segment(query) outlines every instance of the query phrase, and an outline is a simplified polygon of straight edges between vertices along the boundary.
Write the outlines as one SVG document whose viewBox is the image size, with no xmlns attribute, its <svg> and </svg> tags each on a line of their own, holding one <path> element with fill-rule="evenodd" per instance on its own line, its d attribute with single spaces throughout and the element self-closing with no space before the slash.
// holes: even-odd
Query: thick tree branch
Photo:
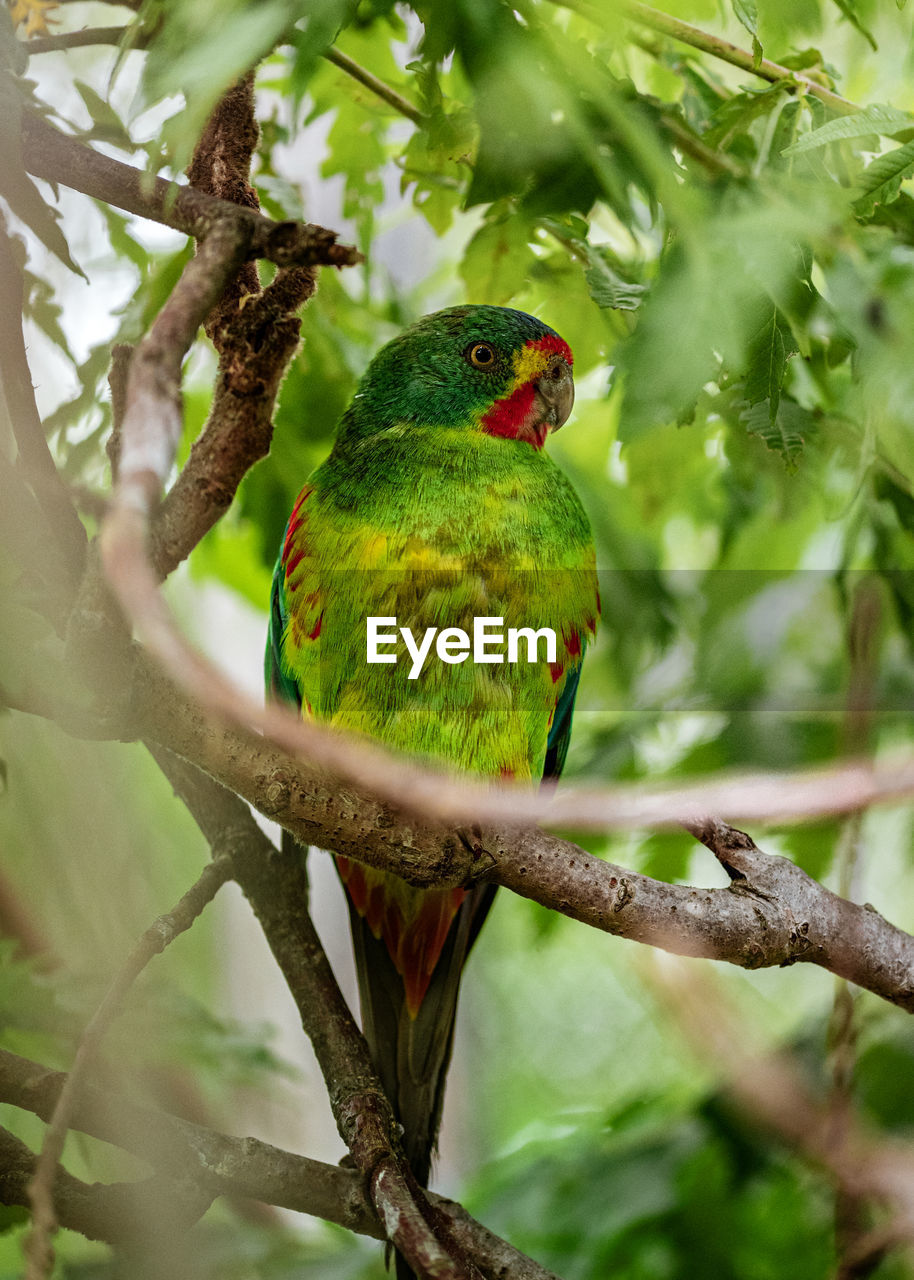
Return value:
<svg viewBox="0 0 914 1280">
<path fill-rule="evenodd" d="M 180 476 L 155 514 L 151 530 L 150 557 L 157 577 L 166 577 L 229 507 L 242 477 L 250 467 L 270 450 L 273 410 L 281 380 L 298 345 L 300 325 L 296 312 L 314 293 L 317 277 L 313 267 L 280 268 L 274 281 L 262 291 L 255 264 L 248 261 L 228 284 L 217 306 L 210 312 L 205 327 L 219 354 L 219 370 L 209 417 Z M 250 163 L 259 135 L 254 113 L 253 76 L 251 72 L 226 93 L 214 109 L 194 154 L 187 176 L 197 190 L 251 208 L 258 208 L 257 195 L 248 180 Z"/>
<path fill-rule="evenodd" d="M 734 882 L 725 889 L 666 884 L 589 854 L 578 845 L 525 823 L 454 826 L 426 820 L 379 800 L 370 790 L 345 784 L 318 765 L 266 745 L 256 733 L 214 724 L 139 652 L 130 688 L 114 686 L 120 718 L 99 728 L 74 708 L 67 720 L 63 697 L 54 708 L 19 700 L 19 710 L 54 716 L 63 727 L 75 735 L 149 739 L 190 761 L 305 842 L 394 873 L 420 887 L 455 885 L 485 878 L 597 929 L 682 954 L 717 959 L 749 968 L 813 962 L 906 1009 L 914 1009 L 914 939 L 885 920 L 876 910 L 838 898 L 787 859 L 765 855 L 748 837 L 717 820 L 686 818 L 687 829 L 710 848 Z M 620 785 L 606 794 L 604 818 L 609 829 L 674 828 L 710 792 L 728 814 L 754 808 L 756 821 L 791 809 L 776 792 L 780 781 L 789 794 L 796 780 L 800 800 L 823 789 L 841 810 L 841 788 L 867 778 L 873 801 L 897 797 L 897 783 L 911 768 L 904 761 L 897 766 L 842 766 L 805 775 L 765 775 L 694 782 L 688 787 Z M 766 810 L 758 803 L 757 782 L 763 797 L 776 797 L 776 807 Z"/>
<path fill-rule="evenodd" d="M 155 1177 L 136 1183 L 86 1184 L 59 1167 L 54 1178 L 53 1192 L 60 1224 L 93 1239 L 123 1246 L 145 1245 L 160 1251 L 164 1239 L 188 1229 L 205 1213 L 213 1197 L 195 1182 Z M 37 1159 L 28 1147 L 5 1129 L 0 1128 L 0 1204 L 29 1206 L 29 1185 L 33 1178 Z"/>
<path fill-rule="evenodd" d="M 70 187 L 114 206 L 171 227 L 195 238 L 204 238 L 216 223 L 227 218 L 233 225 L 244 229 L 247 256 L 265 258 L 280 266 L 355 265 L 362 257 L 354 248 L 337 244 L 335 233 L 309 223 L 274 222 L 259 213 L 161 178 L 154 178 L 140 170 L 103 155 L 63 133 L 37 117 L 29 115 L 23 119 L 23 157 L 26 168 L 32 175 Z"/>
<path fill-rule="evenodd" d="M 751 969 L 800 961 L 818 964 L 903 1007 L 914 1011 L 914 940 L 871 909 L 837 897 L 788 860 L 763 854 L 748 837 L 717 821 L 692 819 L 689 831 L 710 848 L 734 882 L 726 889 L 703 889 L 663 883 L 592 856 L 570 842 L 528 826 L 478 832 L 471 840 L 460 840 L 445 826 L 418 821 L 380 803 L 369 793 L 342 788 L 315 765 L 305 765 L 266 747 L 256 735 L 229 730 L 211 731 L 162 678 L 150 673 L 138 683 L 135 709 L 145 734 L 194 762 L 304 840 L 391 871 L 418 885 L 462 883 L 482 876 L 601 930 L 684 954 L 719 959 Z M 648 811 L 665 826 L 673 825 L 681 806 L 681 790 L 618 788 L 619 827 L 639 826 Z M 743 797 L 742 784 L 736 780 L 730 793 L 737 809 Z"/>
<path fill-rule="evenodd" d="M 137 1155 L 158 1171 L 163 1183 L 195 1181 L 201 1199 L 236 1195 L 316 1216 L 363 1235 L 384 1239 L 383 1231 L 364 1190 L 364 1179 L 359 1171 L 317 1161 L 273 1147 L 254 1138 L 225 1135 L 158 1110 L 139 1105 L 118 1094 L 87 1085 L 81 1089 L 72 1117 L 72 1128 Z M 553 1275 L 497 1237 L 450 1200 L 427 1193 L 438 1212 L 448 1217 L 454 1237 L 485 1272 L 501 1280 L 553 1280 Z M 49 1119 L 67 1076 L 0 1049 L 0 1101 Z"/>
</svg>

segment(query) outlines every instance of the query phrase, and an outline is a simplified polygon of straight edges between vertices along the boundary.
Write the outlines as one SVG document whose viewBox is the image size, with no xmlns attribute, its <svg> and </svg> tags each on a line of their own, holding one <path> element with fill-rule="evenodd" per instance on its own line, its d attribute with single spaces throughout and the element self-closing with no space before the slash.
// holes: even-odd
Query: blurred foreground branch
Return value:
<svg viewBox="0 0 914 1280">
<path fill-rule="evenodd" d="M 323 1218 L 360 1234 L 383 1239 L 383 1231 L 365 1192 L 360 1171 L 321 1162 L 274 1147 L 253 1137 L 232 1137 L 131 1101 L 115 1093 L 88 1085 L 82 1088 L 71 1118 L 73 1128 L 138 1156 L 155 1168 L 160 1185 L 195 1189 L 193 1201 L 204 1206 L 218 1196 L 249 1198 Z M 478 1264 L 503 1280 L 555 1280 L 551 1273 L 505 1243 L 447 1199 L 427 1192 L 437 1213 L 447 1218 L 453 1235 Z M 67 1076 L 5 1050 L 0 1050 L 0 1101 L 49 1119 Z M 10 1194 L 11 1184 L 0 1180 L 0 1203 L 25 1203 L 25 1187 L 35 1158 L 24 1148 L 18 1155 L 30 1158 L 14 1189 L 19 1199 Z M 57 1202 L 62 1224 L 91 1235 L 92 1220 L 86 1213 L 74 1218 L 65 1192 Z M 96 1238 L 109 1239 L 103 1219 Z M 138 1189 L 149 1188 L 148 1180 L 134 1184 Z"/>
<path fill-rule="evenodd" d="M 62 1154 L 72 1112 L 93 1058 L 105 1033 L 137 977 L 154 956 L 161 953 L 177 936 L 189 929 L 231 874 L 232 866 L 227 858 L 218 857 L 206 866 L 198 879 L 170 911 L 156 920 L 140 939 L 83 1032 L 69 1076 L 57 1099 L 28 1190 L 33 1213 L 32 1227 L 26 1243 L 27 1280 L 40 1280 L 50 1272 L 54 1262 L 50 1238 L 57 1226 L 55 1177 Z"/>
</svg>

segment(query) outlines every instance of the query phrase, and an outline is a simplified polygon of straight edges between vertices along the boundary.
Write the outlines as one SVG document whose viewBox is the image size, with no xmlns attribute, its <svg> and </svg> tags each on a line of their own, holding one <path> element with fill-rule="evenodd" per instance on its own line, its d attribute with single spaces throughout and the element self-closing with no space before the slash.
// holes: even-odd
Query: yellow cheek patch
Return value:
<svg viewBox="0 0 914 1280">
<path fill-rule="evenodd" d="M 549 359 L 549 353 L 542 350 L 538 350 L 528 345 L 524 347 L 514 355 L 513 365 L 515 380 L 511 390 L 513 391 L 535 379 L 547 370 Z"/>
</svg>

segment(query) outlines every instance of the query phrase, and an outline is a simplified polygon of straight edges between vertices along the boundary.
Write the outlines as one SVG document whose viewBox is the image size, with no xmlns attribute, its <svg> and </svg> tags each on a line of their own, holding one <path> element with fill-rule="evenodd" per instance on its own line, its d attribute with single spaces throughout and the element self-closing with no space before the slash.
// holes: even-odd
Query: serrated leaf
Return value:
<svg viewBox="0 0 914 1280">
<path fill-rule="evenodd" d="M 589 256 L 589 264 L 586 268 L 584 274 L 590 296 L 598 307 L 625 310 L 635 310 L 640 306 L 642 297 L 646 291 L 646 286 L 628 281 L 617 274 L 598 250 L 593 250 Z"/>
<path fill-rule="evenodd" d="M 786 466 L 791 470 L 796 470 L 808 439 L 815 433 L 816 422 L 812 414 L 793 400 L 782 397 L 776 411 L 772 412 L 770 404 L 767 400 L 750 405 L 740 413 L 740 421 L 749 433 L 762 439 L 768 448 L 781 455 Z"/>
<path fill-rule="evenodd" d="M 793 145 L 784 149 L 781 154 L 788 156 L 812 150 L 834 142 L 873 135 L 890 136 L 914 128 L 914 115 L 884 104 L 873 104 L 855 114 L 836 118 L 805 134 Z"/>
<path fill-rule="evenodd" d="M 777 308 L 772 307 L 762 326 L 750 341 L 745 386 L 745 397 L 751 406 L 764 402 L 768 405 L 769 416 L 773 422 L 777 415 L 788 356 L 796 352 L 797 348 L 789 327 Z"/>
<path fill-rule="evenodd" d="M 46 280 L 25 269 L 24 273 L 25 297 L 23 311 L 70 360 L 75 365 L 77 363 L 59 321 L 63 308 L 55 302 L 56 295 L 53 286 Z"/>
<path fill-rule="evenodd" d="M 755 0 L 732 0 L 734 12 L 737 18 L 752 37 L 754 63 L 756 67 L 760 64 L 763 53 L 763 49 L 758 37 L 758 12 Z"/>
<path fill-rule="evenodd" d="M 864 37 L 868 42 L 875 52 L 878 47 L 874 37 L 869 30 L 863 23 L 857 11 L 854 0 L 833 0 L 837 7 L 841 12 Z"/>
<path fill-rule="evenodd" d="M 899 194 L 901 181 L 914 173 L 914 140 L 878 157 L 864 170 L 853 205 L 855 213 L 862 218 L 872 214 L 877 204 L 890 204 Z"/>
<path fill-rule="evenodd" d="M 521 217 L 512 216 L 504 219 L 486 221 L 473 236 L 468 245 L 459 269 L 466 287 L 468 299 L 475 303 L 506 305 L 526 283 L 530 264 L 529 226 Z"/>
</svg>

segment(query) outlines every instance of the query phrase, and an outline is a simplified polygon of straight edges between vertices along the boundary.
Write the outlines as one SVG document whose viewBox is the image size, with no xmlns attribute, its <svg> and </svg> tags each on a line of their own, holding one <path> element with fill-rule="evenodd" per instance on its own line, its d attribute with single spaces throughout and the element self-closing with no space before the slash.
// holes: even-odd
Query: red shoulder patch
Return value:
<svg viewBox="0 0 914 1280">
<path fill-rule="evenodd" d="M 313 492 L 313 488 L 306 485 L 299 494 L 294 505 L 287 524 L 281 559 L 287 576 L 300 561 L 304 553 L 293 552 L 293 539 L 302 526 L 306 517 L 302 509 L 306 501 Z M 290 565 L 290 560 L 294 560 L 294 565 Z"/>
</svg>

